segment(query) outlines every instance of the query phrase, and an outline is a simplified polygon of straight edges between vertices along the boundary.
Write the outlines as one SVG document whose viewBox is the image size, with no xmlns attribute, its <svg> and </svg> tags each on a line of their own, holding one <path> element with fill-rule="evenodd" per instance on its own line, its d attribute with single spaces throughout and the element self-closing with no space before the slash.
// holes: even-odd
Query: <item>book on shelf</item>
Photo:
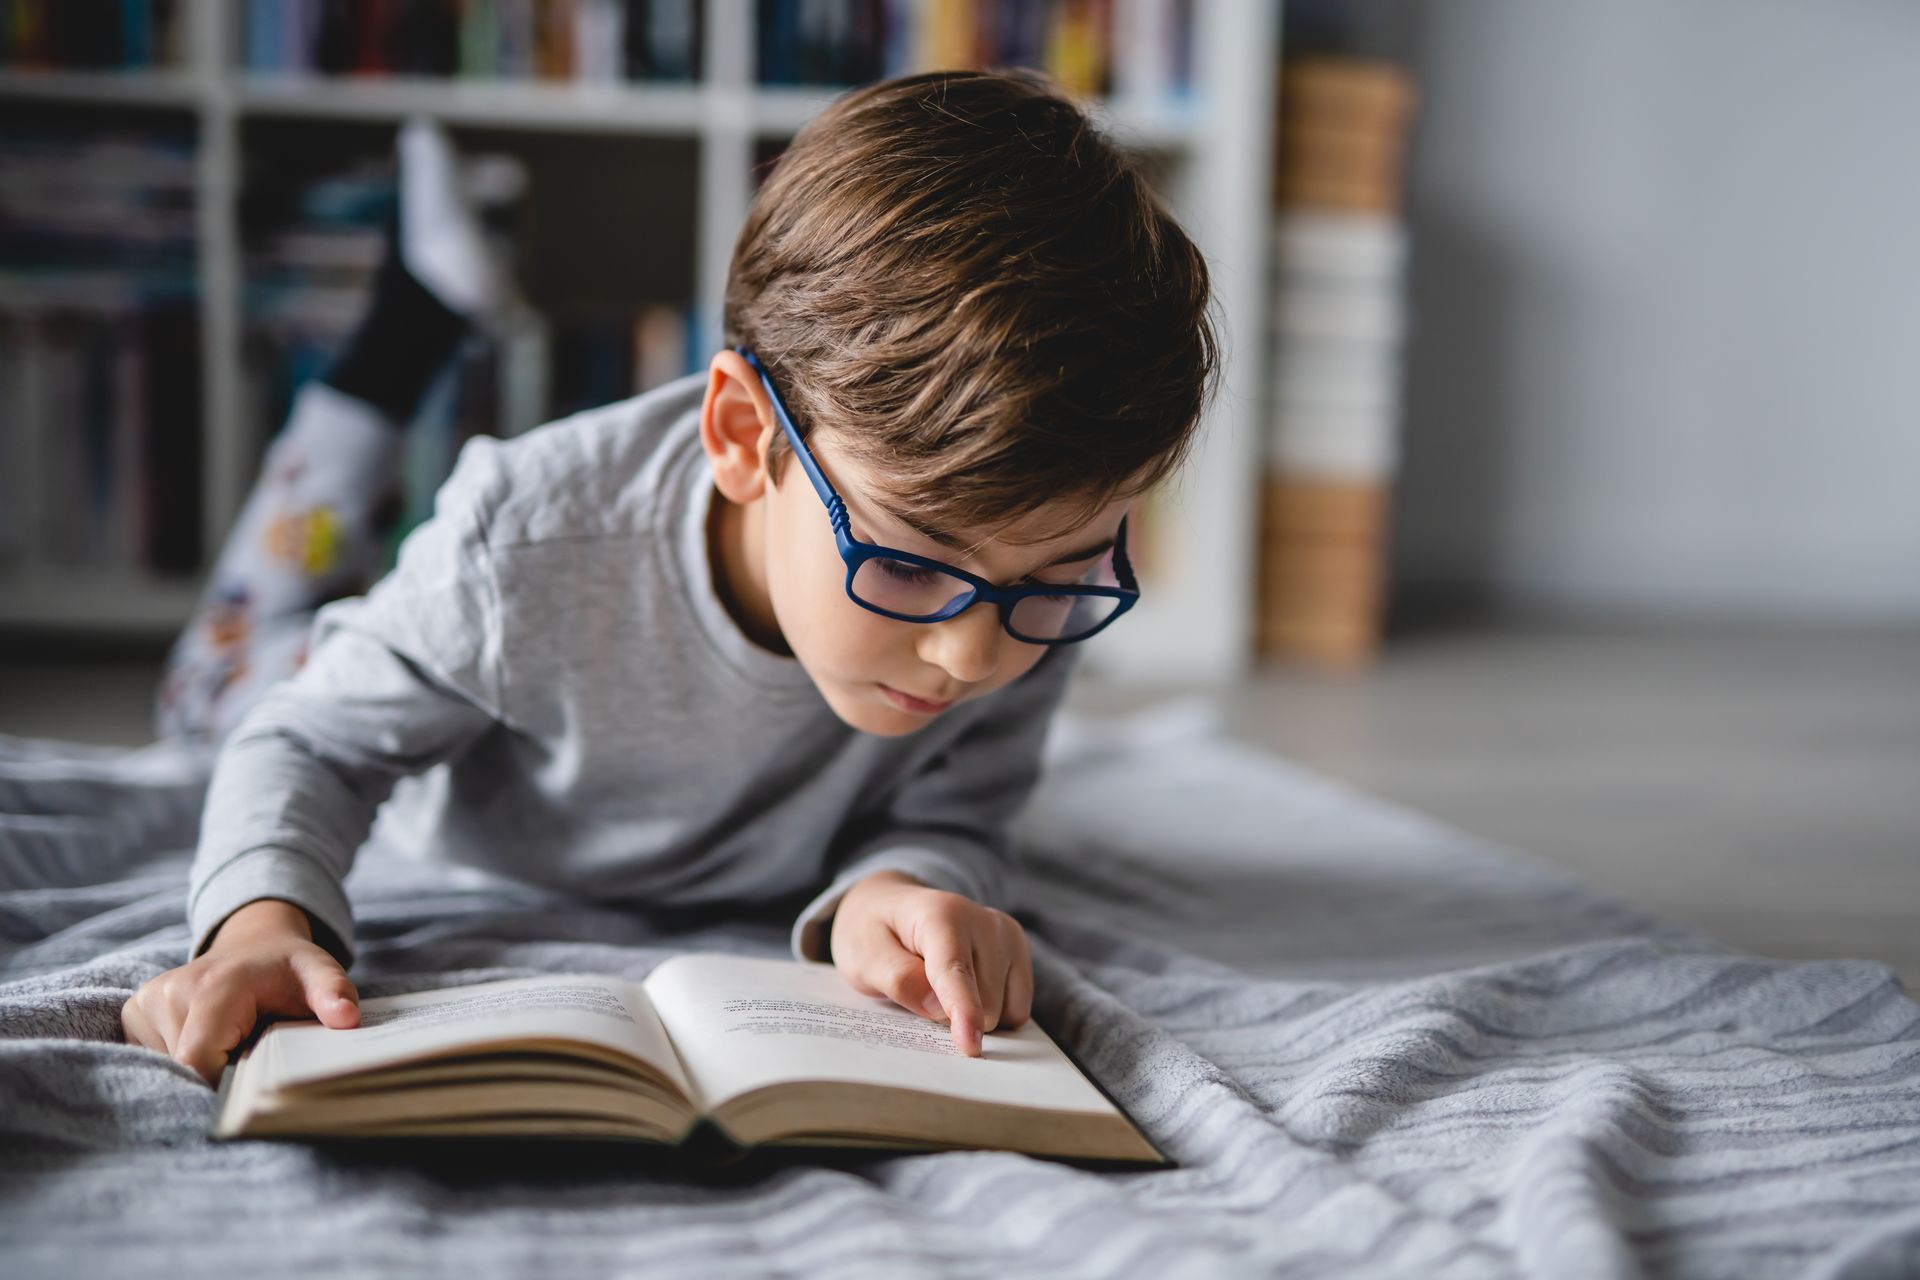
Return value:
<svg viewBox="0 0 1920 1280">
<path fill-rule="evenodd" d="M 1407 324 L 1403 282 L 1408 243 L 1402 219 L 1401 170 L 1406 128 L 1414 97 L 1410 78 L 1396 65 L 1310 54 L 1283 62 L 1278 162 L 1275 169 L 1274 294 L 1269 433 L 1259 549 L 1257 648 L 1264 654 L 1345 666 L 1367 662 L 1378 648 L 1384 611 L 1389 488 L 1399 457 L 1401 340 Z"/>
<path fill-rule="evenodd" d="M 192 574 L 200 565 L 200 371 L 198 316 L 191 302 L 151 301 L 119 307 L 59 307 L 43 311 L 0 313 L 0 422 L 0 474 L 7 480 L 0 498 L 0 561 L 59 569 L 120 570 L 167 575 Z"/>
<path fill-rule="evenodd" d="M 0 0 L 0 70 L 48 71 L 53 70 L 146 71 L 182 65 L 182 0 Z"/>
<path fill-rule="evenodd" d="M 621 400 L 693 371 L 696 315 L 692 305 L 654 304 L 584 307 L 557 311 L 550 319 L 551 384 L 547 417 L 556 418 Z"/>
<path fill-rule="evenodd" d="M 628 81 L 688 81 L 699 77 L 704 0 L 249 0 L 246 9 L 245 61 L 249 72 L 268 75 L 401 76 L 613 84 Z"/>
<path fill-rule="evenodd" d="M 8 474 L 7 515 L 0 522 L 0 552 L 10 561 L 52 568 L 184 574 L 197 569 L 200 555 L 200 360 L 193 207 L 194 160 L 191 139 L 170 130 L 75 130 L 43 125 L 0 139 L 0 424 L 0 470 Z"/>
<path fill-rule="evenodd" d="M 1190 94 L 1193 80 L 1193 0 L 757 0 L 757 81 L 770 85 L 854 85 L 922 70 L 1024 67 L 1045 72 L 1068 93 L 1082 97 L 1117 95 L 1140 101 L 1175 99 Z"/>
<path fill-rule="evenodd" d="M 1404 138 L 1418 98 L 1413 81 L 1407 70 L 1389 61 L 1318 54 L 1304 54 L 1286 59 L 1281 84 L 1282 128 L 1291 129 L 1347 131 L 1355 135 L 1385 140 Z"/>
<path fill-rule="evenodd" d="M 333 1139 L 569 1137 L 659 1144 L 710 1157 L 758 1148 L 1001 1149 L 1064 1159 L 1163 1167 L 1171 1163 L 1035 1021 L 984 1034 L 979 1058 L 959 1054 L 945 1025 L 853 990 L 831 965 L 722 954 L 682 954 L 657 965 L 642 983 L 589 974 L 517 979 L 363 1000 L 356 1029 L 329 1029 L 314 1021 L 270 1023 L 223 1073 L 213 1124 L 215 1137 Z"/>
<path fill-rule="evenodd" d="M 754 74 L 759 85 L 851 86 L 921 70 L 1023 67 L 1044 71 L 1072 95 L 1155 103 L 1189 97 L 1194 81 L 1195 0 L 754 0 Z M 243 50 L 247 70 L 259 75 L 400 76 L 601 84 L 698 81 L 707 37 L 701 0 L 248 0 Z"/>
<path fill-rule="evenodd" d="M 115 281 L 126 292 L 176 292 L 193 288 L 196 248 L 194 146 L 190 135 L 167 129 L 100 129 L 35 122 L 0 133 L 0 268 L 9 278 L 8 297 L 16 300 L 37 281 L 57 290 L 65 281 L 85 278 L 96 291 Z"/>
</svg>

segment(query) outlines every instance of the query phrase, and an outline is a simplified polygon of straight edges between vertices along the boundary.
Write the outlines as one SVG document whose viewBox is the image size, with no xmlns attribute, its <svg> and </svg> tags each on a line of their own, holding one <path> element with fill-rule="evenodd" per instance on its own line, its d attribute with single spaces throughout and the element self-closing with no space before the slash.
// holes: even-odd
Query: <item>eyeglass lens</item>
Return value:
<svg viewBox="0 0 1920 1280">
<path fill-rule="evenodd" d="M 909 618 L 932 619 L 972 589 L 968 583 L 949 574 L 920 565 L 884 557 L 873 557 L 862 562 L 852 580 L 853 595 L 867 604 Z M 1006 623 L 1015 634 L 1039 640 L 1067 639 L 1096 630 L 1120 606 L 1115 597 L 1063 594 L 1027 596 L 1015 603 Z M 1115 585 L 1109 558 L 1082 579 L 1080 585 Z"/>
</svg>

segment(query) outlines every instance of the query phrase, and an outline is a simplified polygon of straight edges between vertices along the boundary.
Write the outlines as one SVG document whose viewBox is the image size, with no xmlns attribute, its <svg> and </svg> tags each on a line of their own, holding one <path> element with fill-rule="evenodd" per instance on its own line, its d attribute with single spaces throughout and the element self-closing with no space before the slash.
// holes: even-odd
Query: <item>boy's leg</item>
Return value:
<svg viewBox="0 0 1920 1280">
<path fill-rule="evenodd" d="M 156 699 L 156 733 L 218 743 L 265 689 L 300 666 L 314 610 L 330 600 L 365 591 L 384 566 L 384 540 L 395 516 L 403 431 L 429 387 L 478 321 L 499 302 L 502 285 L 477 217 L 461 194 L 454 151 L 438 128 L 415 120 L 400 132 L 397 214 L 389 223 L 388 247 L 367 312 L 328 374 L 298 391 L 288 420 L 267 450 L 260 475 L 216 561 L 196 612 L 172 648 Z"/>
</svg>

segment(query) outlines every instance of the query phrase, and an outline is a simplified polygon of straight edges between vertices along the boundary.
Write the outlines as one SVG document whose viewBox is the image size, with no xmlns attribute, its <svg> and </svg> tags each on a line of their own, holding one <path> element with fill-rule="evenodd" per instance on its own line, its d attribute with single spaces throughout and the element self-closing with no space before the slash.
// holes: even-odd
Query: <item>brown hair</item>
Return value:
<svg viewBox="0 0 1920 1280">
<path fill-rule="evenodd" d="M 1055 501 L 1078 503 L 1082 521 L 1114 499 L 1142 492 L 1175 470 L 1188 450 L 1219 367 L 1204 260 L 1131 164 L 1076 106 L 1035 75 L 937 72 L 884 81 L 843 95 L 800 131 L 758 194 L 734 249 L 725 297 L 725 341 L 755 351 L 804 434 L 818 429 L 866 464 L 923 531 L 945 536 L 994 529 Z M 788 452 L 783 432 L 775 432 L 770 459 L 776 479 Z"/>
</svg>

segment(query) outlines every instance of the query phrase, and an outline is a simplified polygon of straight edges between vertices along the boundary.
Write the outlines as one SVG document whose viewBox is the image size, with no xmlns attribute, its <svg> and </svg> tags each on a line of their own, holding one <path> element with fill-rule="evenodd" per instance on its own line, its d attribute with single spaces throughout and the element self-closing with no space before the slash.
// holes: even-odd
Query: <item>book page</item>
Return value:
<svg viewBox="0 0 1920 1280">
<path fill-rule="evenodd" d="M 831 965 L 714 954 L 676 956 L 657 967 L 643 984 L 674 1040 L 703 1110 L 711 1111 L 736 1096 L 769 1084 L 798 1080 L 864 1083 L 927 1091 L 984 1102 L 1111 1115 L 1116 1109 L 1031 1020 L 1016 1030 L 992 1030 L 983 1037 L 981 1058 L 968 1058 L 953 1046 L 949 1027 L 901 1008 L 886 998 L 859 995 Z"/>
<path fill-rule="evenodd" d="M 688 1081 L 672 1044 L 645 991 L 637 984 L 610 977 L 570 975 L 510 980 L 362 1000 L 361 1023 L 357 1028 L 331 1030 L 312 1020 L 273 1025 L 253 1053 L 267 1056 L 270 1075 L 262 1084 L 277 1089 L 493 1042 L 530 1039 L 578 1041 L 607 1048 L 651 1064 L 688 1097 Z"/>
</svg>

